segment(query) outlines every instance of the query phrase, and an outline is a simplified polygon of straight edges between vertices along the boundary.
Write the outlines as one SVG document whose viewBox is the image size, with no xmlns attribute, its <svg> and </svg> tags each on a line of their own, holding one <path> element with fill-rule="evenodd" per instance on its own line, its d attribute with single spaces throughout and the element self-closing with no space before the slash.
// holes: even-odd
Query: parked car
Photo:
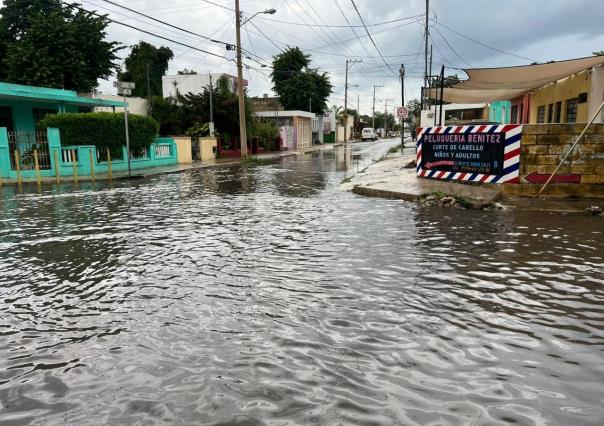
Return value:
<svg viewBox="0 0 604 426">
<path fill-rule="evenodd" d="M 373 141 L 377 140 L 377 135 L 374 129 L 372 128 L 363 128 L 362 130 L 361 139 L 364 141 L 369 140 L 373 140 Z"/>
</svg>

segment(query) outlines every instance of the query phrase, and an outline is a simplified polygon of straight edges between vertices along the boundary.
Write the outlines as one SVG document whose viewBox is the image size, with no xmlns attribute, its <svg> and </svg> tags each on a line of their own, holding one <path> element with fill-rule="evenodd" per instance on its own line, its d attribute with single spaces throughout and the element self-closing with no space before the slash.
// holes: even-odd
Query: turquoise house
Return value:
<svg viewBox="0 0 604 426">
<path fill-rule="evenodd" d="M 510 123 L 511 107 L 511 101 L 507 100 L 503 101 L 496 101 L 491 103 L 489 107 L 489 121 L 496 122 L 501 124 Z"/>
<path fill-rule="evenodd" d="M 110 171 L 120 172 L 127 169 L 127 159 L 129 154 L 132 169 L 139 169 L 177 164 L 176 146 L 173 139 L 169 138 L 158 139 L 142 153 L 127 153 L 124 146 L 120 157 L 112 159 L 109 165 L 105 153 L 98 152 L 94 146 L 62 146 L 58 129 L 40 129 L 37 124 L 45 115 L 66 112 L 90 112 L 93 107 L 125 107 L 127 102 L 97 99 L 79 96 L 75 91 L 4 83 L 0 83 L 0 179 L 12 181 L 23 181 L 54 177 L 89 176 Z"/>
</svg>

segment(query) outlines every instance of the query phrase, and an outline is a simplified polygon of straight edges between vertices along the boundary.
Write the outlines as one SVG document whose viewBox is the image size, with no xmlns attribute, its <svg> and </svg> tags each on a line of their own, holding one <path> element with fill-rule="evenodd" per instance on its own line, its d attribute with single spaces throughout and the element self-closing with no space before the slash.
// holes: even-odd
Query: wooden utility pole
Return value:
<svg viewBox="0 0 604 426">
<path fill-rule="evenodd" d="M 427 86 L 428 78 L 428 50 L 429 28 L 429 0 L 426 0 L 425 23 L 425 65 L 424 82 L 423 87 L 424 85 L 424 91 Z M 424 102 L 422 105 L 422 109 L 425 109 L 426 95 L 423 96 Z"/>
</svg>

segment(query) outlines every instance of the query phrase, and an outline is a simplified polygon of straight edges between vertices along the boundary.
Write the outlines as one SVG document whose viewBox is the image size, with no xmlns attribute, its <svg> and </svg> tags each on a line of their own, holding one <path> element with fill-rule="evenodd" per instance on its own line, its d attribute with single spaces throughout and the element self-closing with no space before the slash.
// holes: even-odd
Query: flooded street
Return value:
<svg viewBox="0 0 604 426">
<path fill-rule="evenodd" d="M 33 185 L 18 193 L 14 187 L 0 186 L 0 424 L 150 425 L 155 424 L 321 425 L 496 424 L 604 425 L 604 222 L 596 217 L 512 211 L 481 211 L 424 207 L 401 201 L 362 197 L 337 188 L 342 179 L 383 155 L 396 141 L 355 144 L 352 156 L 335 150 L 283 158 L 273 163 L 197 170 L 144 180 L 45 187 L 40 195 Z"/>
</svg>

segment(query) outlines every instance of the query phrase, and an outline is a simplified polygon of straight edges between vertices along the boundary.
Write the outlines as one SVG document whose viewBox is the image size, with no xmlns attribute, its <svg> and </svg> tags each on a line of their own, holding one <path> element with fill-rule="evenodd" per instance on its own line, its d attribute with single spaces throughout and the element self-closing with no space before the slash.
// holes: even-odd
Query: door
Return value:
<svg viewBox="0 0 604 426">
<path fill-rule="evenodd" d="M 6 128 L 8 132 L 10 132 L 14 130 L 13 122 L 12 107 L 4 106 L 0 106 L 0 127 L 4 127 Z"/>
</svg>

